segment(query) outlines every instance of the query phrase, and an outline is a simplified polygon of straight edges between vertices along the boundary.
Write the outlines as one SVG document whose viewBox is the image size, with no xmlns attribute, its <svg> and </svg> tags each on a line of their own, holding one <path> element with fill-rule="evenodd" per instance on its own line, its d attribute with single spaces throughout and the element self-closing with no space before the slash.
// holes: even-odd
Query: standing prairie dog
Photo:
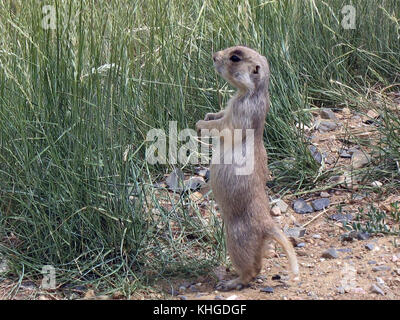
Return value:
<svg viewBox="0 0 400 320">
<path fill-rule="evenodd" d="M 263 141 L 263 133 L 266 114 L 269 109 L 269 67 L 266 58 L 250 48 L 242 46 L 236 46 L 217 52 L 213 54 L 214 67 L 218 73 L 232 85 L 238 89 L 235 95 L 229 100 L 225 109 L 217 113 L 207 113 L 205 119 L 196 122 L 196 129 L 200 131 L 205 129 L 222 131 L 228 129 L 232 137 L 234 129 L 241 129 L 243 133 L 238 141 L 232 138 L 234 154 L 236 144 L 240 145 L 240 153 L 244 154 L 242 150 L 252 151 L 247 153 L 245 157 L 253 157 L 254 161 L 253 170 L 248 174 L 237 174 L 237 170 L 240 165 L 235 159 L 229 163 L 223 163 L 228 156 L 222 151 L 219 163 L 211 163 L 210 170 L 210 183 L 216 201 L 221 209 L 225 227 L 228 252 L 239 277 L 233 280 L 219 283 L 216 289 L 223 290 L 242 289 L 261 271 L 266 242 L 272 239 L 278 242 L 283 248 L 288 258 L 291 270 L 297 279 L 299 271 L 296 257 L 293 247 L 280 229 L 276 226 L 269 213 L 270 209 L 268 196 L 265 191 L 265 186 L 267 178 L 267 155 Z M 246 129 L 252 129 L 254 134 L 254 142 L 251 146 L 247 140 Z M 226 135 L 220 140 L 222 150 Z"/>
</svg>

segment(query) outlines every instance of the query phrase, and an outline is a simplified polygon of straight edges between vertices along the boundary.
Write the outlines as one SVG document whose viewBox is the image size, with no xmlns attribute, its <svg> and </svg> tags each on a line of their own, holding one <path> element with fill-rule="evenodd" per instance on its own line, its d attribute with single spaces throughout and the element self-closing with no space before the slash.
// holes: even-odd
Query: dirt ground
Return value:
<svg viewBox="0 0 400 320">
<path fill-rule="evenodd" d="M 354 218 L 359 212 L 359 208 L 366 208 L 372 203 L 378 208 L 387 212 L 391 210 L 390 204 L 400 200 L 400 191 L 387 195 L 381 193 L 379 182 L 365 188 L 355 175 L 350 179 L 346 179 L 346 174 L 352 171 L 352 159 L 348 157 L 340 157 L 343 148 L 359 148 L 366 152 L 370 151 L 353 143 L 359 138 L 368 138 L 372 141 L 376 134 L 376 128 L 373 124 L 373 119 L 379 115 L 372 112 L 365 114 L 356 114 L 345 108 L 335 113 L 339 126 L 333 130 L 324 132 L 307 127 L 312 144 L 325 156 L 324 170 L 342 168 L 345 182 L 332 188 L 302 196 L 307 201 L 328 196 L 331 204 L 325 210 L 308 214 L 298 214 L 293 211 L 291 204 L 296 197 L 290 195 L 282 199 L 290 206 L 287 212 L 275 218 L 282 228 L 304 227 L 306 231 L 304 237 L 294 240 L 297 244 L 296 251 L 300 267 L 301 279 L 297 283 L 289 279 L 287 269 L 287 260 L 278 247 L 276 252 L 278 257 L 264 259 L 264 266 L 260 275 L 249 287 L 239 291 L 219 292 L 214 289 L 216 280 L 195 282 L 187 288 L 177 284 L 177 296 L 170 298 L 187 299 L 239 299 L 298 300 L 321 299 L 328 300 L 361 299 L 386 300 L 400 299 L 400 238 L 396 236 L 375 235 L 363 240 L 342 241 L 342 235 L 348 232 L 341 223 L 328 218 L 334 214 L 351 214 Z M 220 279 L 230 279 L 234 277 L 234 271 L 227 272 L 221 266 L 215 273 Z M 335 248 L 338 255 L 336 258 L 325 258 L 322 253 L 331 248 Z M 320 121 L 324 121 L 317 112 L 314 116 L 317 126 Z M 344 147 L 343 141 L 354 141 Z"/>
<path fill-rule="evenodd" d="M 325 161 L 322 165 L 322 170 L 329 170 L 333 168 L 343 168 L 344 182 L 331 188 L 327 185 L 326 189 L 302 195 L 303 200 L 309 201 L 323 197 L 328 197 L 331 203 L 326 209 L 308 214 L 297 214 L 292 208 L 292 202 L 300 196 L 288 195 L 282 199 L 289 207 L 286 212 L 278 215 L 274 218 L 283 229 L 300 227 L 306 230 L 304 236 L 293 240 L 299 263 L 301 279 L 296 282 L 291 280 L 287 271 L 287 260 L 280 248 L 276 246 L 275 257 L 265 258 L 262 271 L 255 281 L 251 282 L 250 286 L 239 291 L 219 292 L 214 289 L 218 279 L 232 279 L 235 275 L 233 270 L 227 271 L 224 265 L 216 268 L 214 277 L 196 279 L 190 282 L 177 281 L 173 294 L 144 294 L 141 298 L 148 299 L 160 298 L 188 300 L 223 299 L 236 300 L 236 299 L 301 300 L 321 299 L 328 300 L 358 299 L 388 300 L 400 299 L 400 240 L 398 236 L 375 235 L 363 240 L 344 241 L 341 236 L 348 231 L 344 229 L 342 222 L 329 219 L 334 213 L 351 214 L 354 218 L 361 207 L 366 208 L 372 203 L 381 210 L 390 211 L 390 203 L 400 200 L 400 191 L 386 195 L 380 191 L 381 184 L 370 185 L 368 189 L 356 178 L 346 179 L 346 172 L 352 172 L 352 161 L 350 157 L 340 157 L 345 140 L 374 137 L 377 128 L 372 124 L 367 122 L 377 115 L 372 114 L 368 116 L 356 114 L 345 108 L 334 113 L 339 124 L 334 130 L 323 132 L 314 128 L 305 128 L 309 133 L 311 143 L 325 156 Z M 25 282 L 13 299 L 60 299 L 58 295 L 47 292 L 39 292 L 34 285 Z M 10 281 L 2 281 L 0 285 L 0 299 L 8 299 L 16 284 Z M 337 257 L 329 258 L 323 257 L 323 253 L 330 248 L 336 248 Z M 93 291 L 85 295 L 89 299 L 100 299 Z M 316 125 L 323 120 L 318 112 L 315 115 Z M 354 143 L 346 146 L 359 148 Z"/>
</svg>

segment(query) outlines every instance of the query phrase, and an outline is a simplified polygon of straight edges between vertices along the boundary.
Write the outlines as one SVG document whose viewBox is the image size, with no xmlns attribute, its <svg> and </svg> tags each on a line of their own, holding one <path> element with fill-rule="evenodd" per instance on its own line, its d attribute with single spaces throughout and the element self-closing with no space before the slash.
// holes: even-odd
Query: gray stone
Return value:
<svg viewBox="0 0 400 320">
<path fill-rule="evenodd" d="M 373 293 L 376 293 L 381 295 L 385 295 L 384 291 L 377 285 L 376 284 L 372 284 L 371 289 L 370 287 L 370 291 Z"/>
<path fill-rule="evenodd" d="M 330 202 L 329 198 L 321 198 L 319 199 L 313 200 L 311 204 L 313 208 L 315 211 L 319 211 L 324 209 L 329 206 Z"/>
<path fill-rule="evenodd" d="M 283 231 L 289 237 L 295 238 L 296 239 L 304 237 L 306 230 L 307 229 L 297 227 L 295 228 L 289 228 Z"/>
<path fill-rule="evenodd" d="M 193 177 L 189 179 L 185 181 L 184 180 L 184 184 L 185 190 L 189 190 L 194 191 L 199 190 L 204 184 L 205 186 L 205 181 L 201 178 L 197 177 Z"/>
<path fill-rule="evenodd" d="M 330 196 L 331 195 L 327 192 L 321 192 L 320 195 L 321 198 L 329 198 Z"/>
<path fill-rule="evenodd" d="M 391 269 L 391 267 L 383 265 L 384 266 L 376 266 L 372 268 L 372 271 L 376 272 L 385 271 L 390 271 Z"/>
<path fill-rule="evenodd" d="M 321 132 L 326 132 L 331 131 L 336 129 L 338 125 L 337 124 L 337 123 L 330 121 L 322 121 L 319 123 L 318 130 Z"/>
<path fill-rule="evenodd" d="M 310 151 L 312 156 L 317 163 L 321 164 L 323 159 L 323 156 L 322 155 L 315 146 L 311 145 L 310 147 L 309 145 L 309 149 Z"/>
<path fill-rule="evenodd" d="M 262 292 L 269 293 L 274 293 L 274 289 L 271 287 L 267 287 L 269 286 L 265 287 L 259 290 Z"/>
<path fill-rule="evenodd" d="M 282 200 L 280 199 L 275 205 L 280 208 L 281 213 L 286 213 L 289 206 Z"/>
<path fill-rule="evenodd" d="M 365 245 L 365 248 L 370 251 L 372 251 L 375 247 L 375 245 L 373 243 L 369 243 Z"/>
<path fill-rule="evenodd" d="M 322 257 L 324 258 L 331 259 L 335 259 L 339 257 L 339 256 L 335 248 L 329 248 L 329 249 L 322 253 Z"/>
<path fill-rule="evenodd" d="M 301 248 L 306 246 L 307 245 L 303 242 L 299 243 L 296 245 L 296 247 Z"/>
<path fill-rule="evenodd" d="M 342 149 L 339 154 L 341 158 L 352 158 L 352 154 L 350 154 L 347 150 L 343 149 Z"/>
<path fill-rule="evenodd" d="M 337 120 L 337 118 L 335 114 L 331 109 L 327 108 L 322 108 L 320 111 L 321 118 L 331 120 Z"/>
<path fill-rule="evenodd" d="M 329 217 L 330 220 L 339 221 L 346 221 L 344 222 L 352 221 L 353 217 L 351 214 L 345 214 L 337 213 L 339 214 L 334 214 L 330 216 Z"/>
<path fill-rule="evenodd" d="M 187 297 L 183 295 L 182 295 L 177 296 L 181 299 L 179 300 L 187 300 Z"/>
<path fill-rule="evenodd" d="M 354 152 L 352 156 L 352 165 L 354 169 L 358 169 L 363 167 L 367 165 L 369 163 L 370 159 L 365 153 L 359 150 L 358 150 Z"/>
<path fill-rule="evenodd" d="M 293 208 L 295 212 L 301 214 L 305 214 L 314 212 L 313 208 L 302 199 L 301 198 L 296 200 L 295 200 L 293 204 Z"/>
<path fill-rule="evenodd" d="M 352 253 L 352 249 L 350 248 L 339 248 L 341 249 L 337 249 L 337 251 L 345 253 Z"/>
</svg>

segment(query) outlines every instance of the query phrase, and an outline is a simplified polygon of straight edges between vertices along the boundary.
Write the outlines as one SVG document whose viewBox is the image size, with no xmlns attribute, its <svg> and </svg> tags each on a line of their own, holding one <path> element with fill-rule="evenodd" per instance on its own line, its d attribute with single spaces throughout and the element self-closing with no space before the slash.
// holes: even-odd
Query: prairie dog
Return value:
<svg viewBox="0 0 400 320">
<path fill-rule="evenodd" d="M 196 128 L 199 132 L 204 129 L 221 131 L 227 128 L 233 137 L 233 129 L 241 129 L 243 133 L 240 138 L 241 150 L 252 149 L 248 156 L 254 158 L 254 168 L 249 174 L 238 175 L 236 169 L 240 166 L 235 159 L 230 163 L 222 163 L 227 155 L 222 152 L 219 164 L 212 162 L 210 168 L 210 183 L 216 200 L 221 210 L 226 232 L 227 247 L 233 265 L 238 273 L 239 277 L 233 280 L 219 283 L 216 289 L 223 290 L 242 289 L 261 271 L 266 242 L 272 239 L 278 242 L 283 248 L 287 255 L 292 273 L 297 277 L 299 272 L 296 256 L 293 247 L 280 229 L 276 226 L 269 213 L 270 209 L 268 196 L 265 191 L 265 186 L 267 178 L 267 155 L 263 140 L 263 133 L 266 114 L 269 109 L 269 66 L 266 58 L 250 48 L 242 46 L 234 46 L 213 54 L 214 67 L 219 74 L 238 90 L 236 94 L 229 100 L 225 109 L 217 113 L 207 113 L 205 119 L 196 122 Z M 252 129 L 254 133 L 254 149 L 247 141 L 246 129 Z M 226 139 L 220 136 L 221 150 Z M 236 150 L 234 145 L 239 143 L 232 138 L 234 154 Z"/>
</svg>

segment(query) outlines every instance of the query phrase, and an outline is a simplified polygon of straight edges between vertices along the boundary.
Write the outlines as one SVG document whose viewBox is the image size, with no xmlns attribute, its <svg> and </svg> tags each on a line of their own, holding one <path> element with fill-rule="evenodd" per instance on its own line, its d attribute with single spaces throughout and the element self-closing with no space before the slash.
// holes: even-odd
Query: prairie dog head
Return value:
<svg viewBox="0 0 400 320">
<path fill-rule="evenodd" d="M 255 51 L 249 48 L 242 46 L 234 46 L 236 47 L 231 47 L 213 54 L 214 67 L 219 74 L 232 85 L 242 91 L 255 91 L 269 79 L 269 67 L 266 58 Z"/>
</svg>

